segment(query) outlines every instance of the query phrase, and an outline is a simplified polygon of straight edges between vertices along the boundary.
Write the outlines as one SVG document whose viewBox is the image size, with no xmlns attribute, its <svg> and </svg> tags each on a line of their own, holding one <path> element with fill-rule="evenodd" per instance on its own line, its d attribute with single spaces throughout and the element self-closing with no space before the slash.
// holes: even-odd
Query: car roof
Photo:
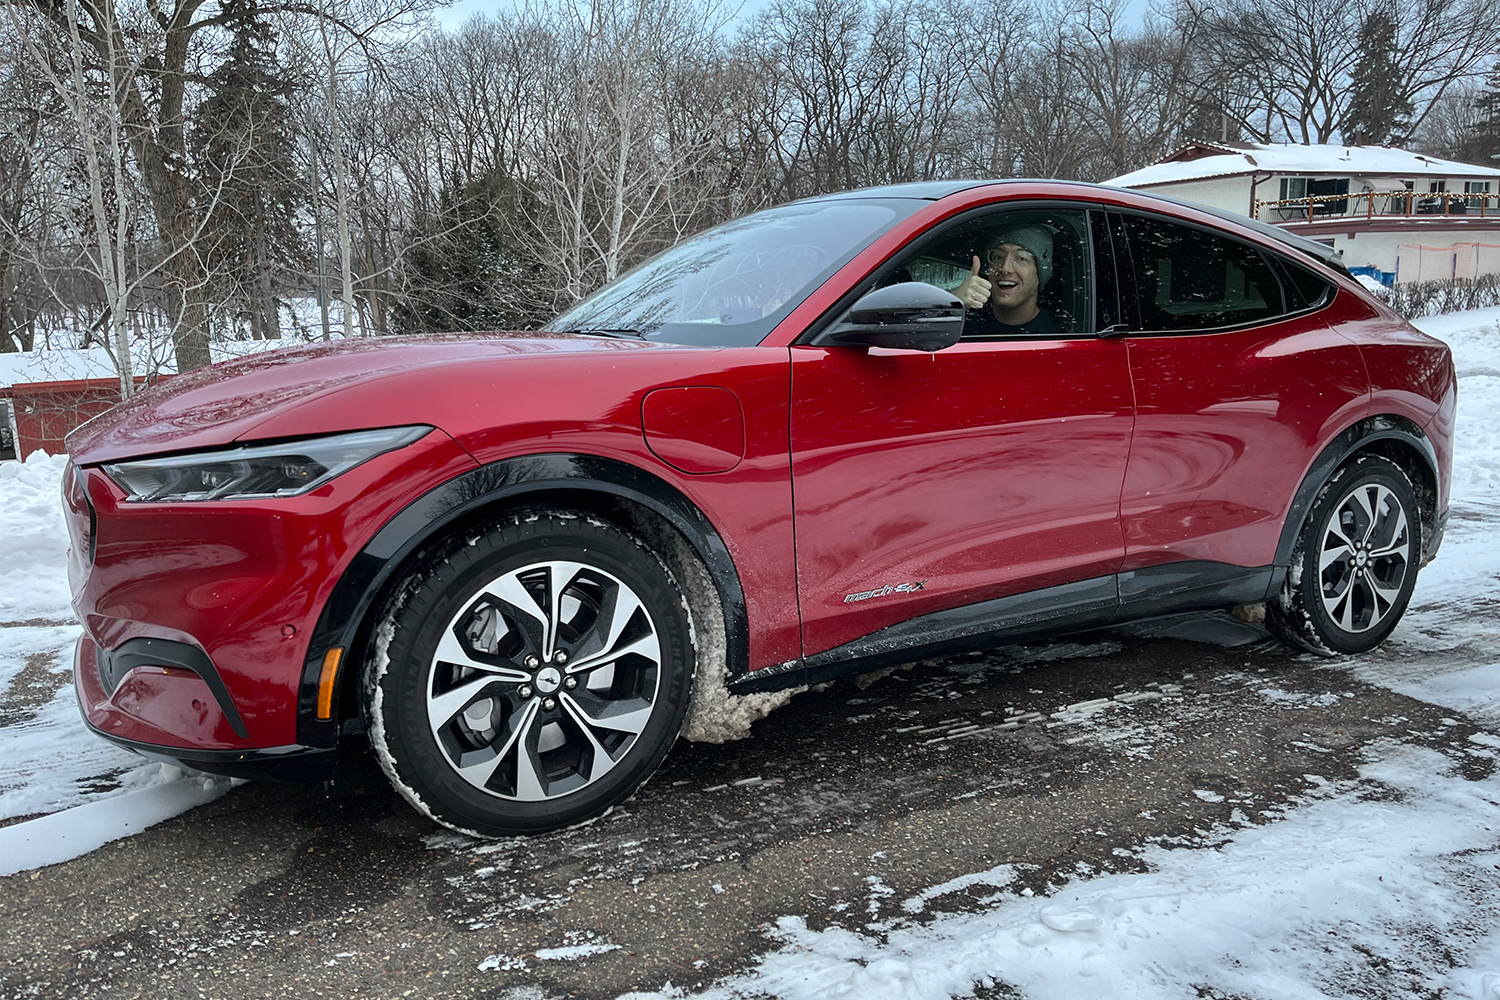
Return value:
<svg viewBox="0 0 1500 1000">
<path fill-rule="evenodd" d="M 1116 201 L 1123 192 L 1136 199 L 1161 202 L 1174 207 L 1195 210 L 1248 229 L 1319 261 L 1341 273 L 1347 273 L 1341 253 L 1333 248 L 1290 232 L 1271 224 L 1229 210 L 1159 194 L 1076 181 L 1067 181 L 1037 178 L 1008 178 L 985 180 L 976 179 L 901 183 L 818 195 L 803 200 L 807 202 L 880 198 L 896 198 L 934 201 L 979 187 L 1035 184 L 1039 182 L 1054 186 L 1075 187 L 1085 192 Z"/>
</svg>

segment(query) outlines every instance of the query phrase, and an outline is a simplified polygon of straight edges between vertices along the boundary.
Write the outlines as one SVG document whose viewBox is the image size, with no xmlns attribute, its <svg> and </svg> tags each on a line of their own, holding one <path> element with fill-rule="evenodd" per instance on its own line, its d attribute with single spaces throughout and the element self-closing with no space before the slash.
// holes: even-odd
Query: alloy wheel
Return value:
<svg viewBox="0 0 1500 1000">
<path fill-rule="evenodd" d="M 449 621 L 431 658 L 427 687 L 427 721 L 445 760 L 464 781 L 488 795 L 510 800 L 542 803 L 575 792 L 600 780 L 621 762 L 644 730 L 658 705 L 662 674 L 662 653 L 657 628 L 640 597 L 617 577 L 595 566 L 562 560 L 532 563 L 489 580 Z"/>
<path fill-rule="evenodd" d="M 1342 499 L 1328 523 L 1319 553 L 1319 571 L 1323 606 L 1330 619 L 1347 633 L 1367 632 L 1385 622 L 1399 602 L 1408 571 L 1410 542 L 1407 512 L 1393 491 L 1378 482 L 1363 482 Z"/>
</svg>

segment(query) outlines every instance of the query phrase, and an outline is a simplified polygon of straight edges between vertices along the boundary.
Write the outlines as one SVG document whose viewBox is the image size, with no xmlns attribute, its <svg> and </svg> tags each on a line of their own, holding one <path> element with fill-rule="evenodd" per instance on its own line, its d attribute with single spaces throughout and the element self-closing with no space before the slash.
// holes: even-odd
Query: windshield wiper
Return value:
<svg viewBox="0 0 1500 1000">
<path fill-rule="evenodd" d="M 642 330 L 628 328 L 578 328 L 562 331 L 563 333 L 618 338 L 633 338 L 640 339 L 645 336 Z"/>
</svg>

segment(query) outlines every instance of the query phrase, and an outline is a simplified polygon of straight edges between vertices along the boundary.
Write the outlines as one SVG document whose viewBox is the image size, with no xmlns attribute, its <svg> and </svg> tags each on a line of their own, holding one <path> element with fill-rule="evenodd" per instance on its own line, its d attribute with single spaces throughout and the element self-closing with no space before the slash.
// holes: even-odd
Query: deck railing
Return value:
<svg viewBox="0 0 1500 1000">
<path fill-rule="evenodd" d="M 1500 194 L 1480 193 L 1439 192 L 1426 194 L 1408 190 L 1351 192 L 1343 194 L 1309 196 L 1304 198 L 1257 200 L 1255 218 L 1274 223 L 1314 222 L 1335 219 L 1364 218 L 1368 219 L 1398 216 L 1447 216 L 1474 215 L 1480 217 L 1500 217 Z"/>
</svg>

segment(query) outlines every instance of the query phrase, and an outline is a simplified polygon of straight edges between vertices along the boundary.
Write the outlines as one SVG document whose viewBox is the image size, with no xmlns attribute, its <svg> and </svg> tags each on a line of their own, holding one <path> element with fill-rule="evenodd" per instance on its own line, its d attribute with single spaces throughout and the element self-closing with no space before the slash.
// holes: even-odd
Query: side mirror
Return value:
<svg viewBox="0 0 1500 1000">
<path fill-rule="evenodd" d="M 819 346 L 862 346 L 932 352 L 952 346 L 960 339 L 964 327 L 965 311 L 963 305 L 952 293 L 923 282 L 904 282 L 874 290 L 861 297 L 844 316 L 813 339 L 812 344 Z"/>
</svg>

